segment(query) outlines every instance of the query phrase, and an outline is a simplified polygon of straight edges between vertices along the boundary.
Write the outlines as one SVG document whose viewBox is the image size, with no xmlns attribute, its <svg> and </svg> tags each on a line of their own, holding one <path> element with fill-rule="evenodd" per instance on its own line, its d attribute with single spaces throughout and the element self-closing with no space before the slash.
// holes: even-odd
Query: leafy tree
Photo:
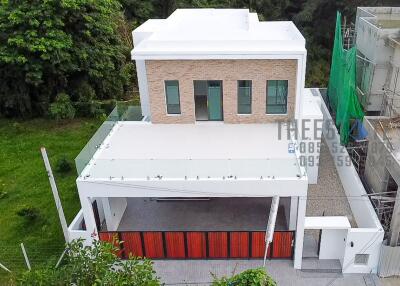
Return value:
<svg viewBox="0 0 400 286">
<path fill-rule="evenodd" d="M 160 285 L 159 279 L 155 277 L 155 273 L 152 267 L 152 262 L 146 259 L 136 258 L 132 257 L 128 260 L 123 261 L 117 256 L 118 250 L 113 244 L 96 240 L 92 246 L 85 246 L 82 240 L 75 240 L 67 246 L 67 260 L 65 264 L 56 269 L 52 266 L 25 272 L 19 277 L 15 278 L 16 283 L 20 285 L 50 285 L 65 286 L 69 285 L 84 286 L 88 285 L 121 286 L 126 286 L 130 285 L 135 286 L 155 286 Z"/>
<path fill-rule="evenodd" d="M 124 22 L 120 4 L 117 0 L 42 0 L 25 1 L 3 0 L 0 4 L 0 79 L 0 114 L 11 116 L 25 116 L 45 114 L 50 104 L 58 93 L 63 92 L 73 95 L 73 90 L 84 82 L 90 85 L 98 98 L 122 97 L 131 87 L 132 70 L 124 66 L 132 64 L 129 58 L 130 47 L 125 44 L 119 33 L 119 25 Z"/>
<path fill-rule="evenodd" d="M 218 278 L 214 275 L 212 286 L 228 286 L 235 285 L 258 286 L 277 286 L 276 282 L 267 274 L 264 268 L 257 268 L 255 269 L 249 269 L 241 273 L 229 278 L 226 277 Z"/>
</svg>

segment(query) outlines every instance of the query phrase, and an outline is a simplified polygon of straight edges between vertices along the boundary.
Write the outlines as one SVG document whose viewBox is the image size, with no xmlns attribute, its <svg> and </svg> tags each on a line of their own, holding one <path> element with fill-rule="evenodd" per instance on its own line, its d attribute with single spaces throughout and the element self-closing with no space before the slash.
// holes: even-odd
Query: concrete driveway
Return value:
<svg viewBox="0 0 400 286">
<path fill-rule="evenodd" d="M 227 276 L 237 273 L 249 268 L 262 267 L 262 260 L 189 260 L 181 261 L 177 260 L 173 261 L 157 260 L 154 263 L 154 267 L 158 275 L 166 285 L 210 285 L 212 278 L 211 273 L 215 274 L 219 277 L 226 275 Z M 267 270 L 270 274 L 277 282 L 279 286 L 350 286 L 396 286 L 400 285 L 400 278 L 379 279 L 376 275 L 366 274 L 351 274 L 329 273 L 305 272 L 299 271 L 294 269 L 290 260 L 274 260 L 267 262 Z"/>
</svg>

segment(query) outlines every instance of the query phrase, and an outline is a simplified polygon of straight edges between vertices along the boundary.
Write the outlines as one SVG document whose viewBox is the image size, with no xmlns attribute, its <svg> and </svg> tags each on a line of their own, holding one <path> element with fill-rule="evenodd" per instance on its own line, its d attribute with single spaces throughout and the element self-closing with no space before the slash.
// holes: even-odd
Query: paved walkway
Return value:
<svg viewBox="0 0 400 286">
<path fill-rule="evenodd" d="M 179 260 L 171 261 L 155 260 L 154 267 L 158 275 L 166 285 L 209 285 L 212 280 L 211 272 L 219 277 L 226 275 L 229 276 L 233 273 L 238 273 L 249 268 L 254 268 L 262 266 L 262 260 L 184 260 L 186 261 Z M 350 274 L 324 273 L 302 272 L 294 269 L 292 265 L 293 262 L 288 260 L 275 260 L 267 262 L 267 270 L 271 275 L 277 281 L 279 286 L 350 286 L 389 286 L 400 285 L 400 279 L 393 278 L 389 279 L 379 279 L 376 275 L 364 274 Z"/>
</svg>

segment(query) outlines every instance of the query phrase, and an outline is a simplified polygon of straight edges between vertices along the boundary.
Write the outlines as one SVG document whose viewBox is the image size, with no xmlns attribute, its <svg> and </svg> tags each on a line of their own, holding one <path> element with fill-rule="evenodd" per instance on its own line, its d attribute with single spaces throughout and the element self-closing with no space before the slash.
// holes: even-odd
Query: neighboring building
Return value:
<svg viewBox="0 0 400 286">
<path fill-rule="evenodd" d="M 306 61 L 305 40 L 292 22 L 260 22 L 256 14 L 244 9 L 187 9 L 175 11 L 168 19 L 149 20 L 133 31 L 134 45 L 132 56 L 136 63 L 142 112 L 137 121 L 132 121 L 136 110 L 131 106 L 126 112 L 116 109 L 102 126 L 77 158 L 78 179 L 77 183 L 82 209 L 70 226 L 70 239 L 83 236 L 89 242 L 94 239 L 110 240 L 116 234 L 124 243 L 120 254 L 126 256 L 130 253 L 155 259 L 263 258 L 265 246 L 264 238 L 272 196 L 280 197 L 274 237 L 267 258 L 294 259 L 294 268 L 301 269 L 305 254 L 304 248 L 309 249 L 308 238 L 313 239 L 315 230 L 320 230 L 319 248 L 315 245 L 316 258 L 337 261 L 342 272 L 376 272 L 382 232 L 371 205 L 366 197 L 355 203 L 347 199 L 353 195 L 366 193 L 352 165 L 342 166 L 351 169 L 335 169 L 333 161 L 341 159 L 332 151 L 337 137 L 337 131 L 327 144 L 321 141 L 322 119 L 326 137 L 330 116 L 318 90 L 304 88 Z M 319 177 L 319 160 L 320 148 L 333 154 L 322 162 L 324 178 Z M 331 203 L 318 192 L 334 193 L 337 203 Z M 298 121 L 299 137 L 294 126 L 294 119 Z M 308 190 L 314 199 L 307 202 Z M 305 239 L 305 230 L 311 232 Z M 342 186 L 339 179 L 346 179 Z"/>
<path fill-rule="evenodd" d="M 364 124 L 368 131 L 368 152 L 365 165 L 365 178 L 370 190 L 371 198 L 373 202 L 379 218 L 387 234 L 388 241 L 391 246 L 400 246 L 399 235 L 400 237 L 400 192 L 398 192 L 398 187 L 400 183 L 400 129 L 399 118 L 380 117 L 365 117 Z"/>
<path fill-rule="evenodd" d="M 356 44 L 359 57 L 357 63 L 357 83 L 359 98 L 368 114 L 373 115 L 382 115 L 391 116 L 400 114 L 400 77 L 399 71 L 400 65 L 400 7 L 358 7 L 355 27 L 356 35 Z"/>
</svg>

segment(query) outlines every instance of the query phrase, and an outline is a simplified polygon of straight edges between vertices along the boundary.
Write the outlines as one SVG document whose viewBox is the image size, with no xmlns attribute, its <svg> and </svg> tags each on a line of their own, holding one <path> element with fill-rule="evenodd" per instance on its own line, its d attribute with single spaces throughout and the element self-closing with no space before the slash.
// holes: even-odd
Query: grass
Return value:
<svg viewBox="0 0 400 286">
<path fill-rule="evenodd" d="M 53 169 L 61 200 L 68 223 L 70 223 L 80 208 L 79 200 L 75 182 L 77 175 L 75 169 L 74 159 L 101 123 L 98 119 L 77 119 L 66 122 L 58 123 L 52 120 L 40 119 L 18 122 L 6 119 L 0 119 L 0 262 L 14 272 L 26 269 L 20 245 L 22 241 L 26 248 L 32 267 L 36 267 L 49 261 L 53 262 L 57 260 L 63 250 L 64 240 L 54 201 L 40 151 L 41 146 L 46 147 Z M 55 172 L 56 163 L 64 156 L 72 165 L 72 170 L 66 173 Z M 16 214 L 22 210 L 35 213 L 36 217 L 22 217 Z M 0 268 L 0 285 L 7 275 L 4 270 Z"/>
</svg>

